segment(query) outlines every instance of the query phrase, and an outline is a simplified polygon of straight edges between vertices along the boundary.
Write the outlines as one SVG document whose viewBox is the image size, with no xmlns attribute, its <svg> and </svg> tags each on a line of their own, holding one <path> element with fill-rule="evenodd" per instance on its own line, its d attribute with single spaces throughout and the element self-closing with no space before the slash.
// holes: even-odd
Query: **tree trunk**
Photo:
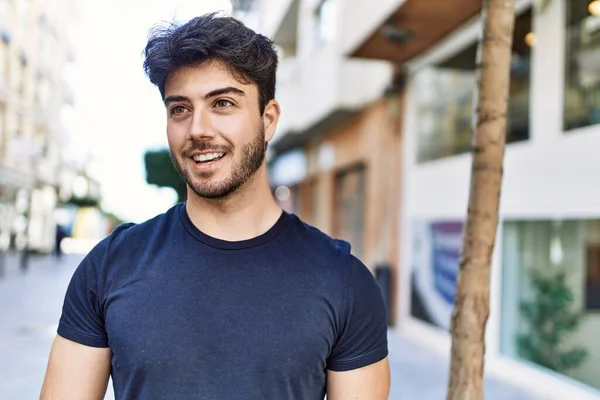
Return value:
<svg viewBox="0 0 600 400">
<path fill-rule="evenodd" d="M 477 86 L 475 100 L 475 113 L 470 194 L 467 220 L 463 238 L 463 244 L 454 310 L 451 323 L 452 345 L 449 384 L 447 400 L 483 400 L 483 382 L 485 343 L 485 329 L 489 313 L 489 295 L 491 260 L 495 242 L 503 169 L 503 163 L 507 120 L 506 116 L 510 77 L 510 66 L 514 20 L 514 0 L 483 0 L 482 28 L 477 57 Z"/>
</svg>

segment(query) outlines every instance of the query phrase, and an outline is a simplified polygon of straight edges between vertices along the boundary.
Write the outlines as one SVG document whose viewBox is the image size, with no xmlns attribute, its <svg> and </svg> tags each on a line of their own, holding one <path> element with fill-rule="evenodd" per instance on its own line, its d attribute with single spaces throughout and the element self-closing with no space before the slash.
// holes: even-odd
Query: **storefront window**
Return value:
<svg viewBox="0 0 600 400">
<path fill-rule="evenodd" d="M 600 315 L 597 310 L 600 287 L 599 281 L 600 261 L 598 250 L 600 246 L 600 220 L 544 220 L 540 221 L 511 221 L 504 224 L 503 232 L 501 352 L 506 355 L 561 374 L 600 390 L 600 342 L 597 338 L 600 330 Z"/>
<path fill-rule="evenodd" d="M 366 170 L 364 165 L 360 164 L 350 168 L 346 169 L 336 174 L 335 180 L 334 197 L 335 201 L 334 216 L 334 236 L 347 241 L 351 244 L 353 250 L 353 254 L 359 258 L 363 257 L 364 243 L 365 215 L 365 192 L 366 188 L 365 175 Z"/>
<path fill-rule="evenodd" d="M 429 161 L 469 151 L 471 147 L 474 91 L 476 82 L 475 67 L 477 43 L 474 43 L 445 62 L 423 69 L 415 75 L 414 94 L 417 104 L 418 143 L 417 158 L 419 162 Z M 514 30 L 507 131 L 507 142 L 526 140 L 529 136 L 529 113 L 531 34 L 532 12 L 528 11 L 517 17 Z"/>
<path fill-rule="evenodd" d="M 565 64 L 564 125 L 564 129 L 569 130 L 600 123 L 600 4 L 596 4 L 596 9 L 591 6 L 591 0 L 571 0 L 566 2 L 567 26 L 566 31 Z"/>
</svg>

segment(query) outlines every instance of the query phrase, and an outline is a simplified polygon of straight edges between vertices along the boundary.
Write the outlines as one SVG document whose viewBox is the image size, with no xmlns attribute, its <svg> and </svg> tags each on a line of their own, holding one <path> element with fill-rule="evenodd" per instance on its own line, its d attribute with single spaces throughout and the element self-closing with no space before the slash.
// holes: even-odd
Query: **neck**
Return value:
<svg viewBox="0 0 600 400">
<path fill-rule="evenodd" d="M 230 241 L 239 241 L 254 238 L 268 231 L 275 223 L 281 214 L 281 209 L 274 200 L 269 187 L 267 178 L 266 167 L 263 165 L 245 184 L 228 197 L 224 199 L 209 199 L 198 197 L 188 186 L 188 200 L 186 204 L 186 210 L 192 222 L 200 231 L 214 238 Z"/>
</svg>

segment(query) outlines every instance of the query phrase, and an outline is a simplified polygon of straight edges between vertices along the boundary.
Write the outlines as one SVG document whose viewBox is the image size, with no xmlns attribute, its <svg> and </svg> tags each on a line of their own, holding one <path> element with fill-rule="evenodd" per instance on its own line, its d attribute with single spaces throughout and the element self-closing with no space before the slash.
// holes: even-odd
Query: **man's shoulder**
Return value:
<svg viewBox="0 0 600 400">
<path fill-rule="evenodd" d="M 291 216 L 293 221 L 295 233 L 298 235 L 299 242 L 307 254 L 317 256 L 321 259 L 325 259 L 328 261 L 338 261 L 344 264 L 349 263 L 351 255 L 351 244 L 347 241 L 333 237 L 322 230 L 302 220 L 296 215 Z"/>
<path fill-rule="evenodd" d="M 155 253 L 157 244 L 163 243 L 166 235 L 166 230 L 173 226 L 175 219 L 179 218 L 178 213 L 180 205 L 178 204 L 167 211 L 143 222 L 138 223 L 130 222 L 121 224 L 116 227 L 89 252 L 77 268 L 93 275 L 99 280 L 106 282 L 115 279 L 119 279 L 136 273 L 135 262 L 152 254 L 147 250 L 152 249 Z"/>
<path fill-rule="evenodd" d="M 157 215 L 152 218 L 142 222 L 129 222 L 121 224 L 114 228 L 107 238 L 111 245 L 112 246 L 133 240 L 147 239 L 148 237 L 156 235 L 158 233 L 164 228 L 172 223 L 179 218 L 180 207 L 183 207 L 182 203 L 179 203 L 163 213 Z"/>
<path fill-rule="evenodd" d="M 160 238 L 167 227 L 173 224 L 178 215 L 181 204 L 177 204 L 165 212 L 143 222 L 129 222 L 123 223 L 117 226 L 103 239 L 94 247 L 88 256 L 96 260 L 102 260 L 102 264 L 109 259 L 113 262 L 117 260 L 124 255 L 130 256 L 139 251 L 143 251 L 147 246 Z"/>
</svg>

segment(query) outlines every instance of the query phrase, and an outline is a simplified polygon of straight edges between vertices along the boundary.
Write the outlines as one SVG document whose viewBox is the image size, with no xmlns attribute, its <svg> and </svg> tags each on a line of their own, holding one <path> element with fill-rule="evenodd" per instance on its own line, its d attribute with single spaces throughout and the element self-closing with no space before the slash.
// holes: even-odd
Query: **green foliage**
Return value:
<svg viewBox="0 0 600 400">
<path fill-rule="evenodd" d="M 85 208 L 86 207 L 99 208 L 100 204 L 99 199 L 90 197 L 79 197 L 73 196 L 67 200 L 66 203 L 67 204 L 73 205 L 77 207 Z"/>
<path fill-rule="evenodd" d="M 146 180 L 148 184 L 155 185 L 161 187 L 169 187 L 176 191 L 178 198 L 178 203 L 186 200 L 186 183 L 180 176 L 174 167 L 168 149 L 161 149 L 159 150 L 150 150 L 145 153 L 144 158 L 146 173 Z"/>
<path fill-rule="evenodd" d="M 531 280 L 535 296 L 533 302 L 521 302 L 521 314 L 528 326 L 527 332 L 517 335 L 517 343 L 520 356 L 547 368 L 560 372 L 564 372 L 580 365 L 586 360 L 588 353 L 584 348 L 580 347 L 565 349 L 563 343 L 566 337 L 577 329 L 584 315 L 572 310 L 574 300 L 573 295 L 565 281 L 565 273 L 561 272 L 548 276 L 532 269 Z"/>
</svg>

